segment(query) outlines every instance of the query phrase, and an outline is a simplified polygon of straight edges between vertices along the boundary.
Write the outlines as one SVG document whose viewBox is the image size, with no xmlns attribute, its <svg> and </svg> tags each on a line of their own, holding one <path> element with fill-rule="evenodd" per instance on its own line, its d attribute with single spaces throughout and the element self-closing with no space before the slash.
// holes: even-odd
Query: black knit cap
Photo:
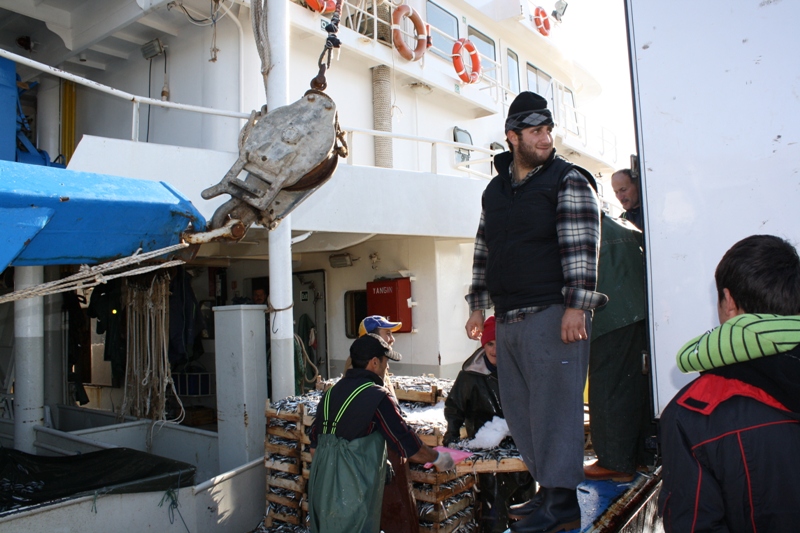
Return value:
<svg viewBox="0 0 800 533">
<path fill-rule="evenodd" d="M 538 94 L 528 91 L 524 91 L 517 96 L 509 107 L 508 116 L 505 126 L 505 132 L 512 130 L 515 131 L 534 126 L 553 124 L 552 114 L 547 107 L 548 101 Z"/>
<path fill-rule="evenodd" d="M 397 361 L 401 360 L 402 356 L 398 353 L 393 351 L 389 345 L 378 334 L 369 333 L 355 340 L 350 348 L 350 356 L 352 360 L 366 362 L 375 357 L 387 357 L 392 360 Z"/>
</svg>

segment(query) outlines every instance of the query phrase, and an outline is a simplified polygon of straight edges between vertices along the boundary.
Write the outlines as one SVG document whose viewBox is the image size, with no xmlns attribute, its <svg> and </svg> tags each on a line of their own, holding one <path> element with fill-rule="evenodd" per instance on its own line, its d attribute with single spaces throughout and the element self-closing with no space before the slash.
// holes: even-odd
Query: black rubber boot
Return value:
<svg viewBox="0 0 800 533">
<path fill-rule="evenodd" d="M 508 516 L 509 520 L 520 520 L 530 515 L 535 509 L 541 505 L 544 499 L 544 494 L 547 489 L 541 486 L 539 490 L 529 501 L 519 504 L 513 505 L 509 507 Z"/>
<path fill-rule="evenodd" d="M 577 497 L 577 490 L 558 488 L 540 489 L 540 493 L 544 490 L 544 496 L 540 505 L 534 508 L 533 512 L 526 517 L 511 526 L 511 532 L 516 533 L 556 533 L 580 528 L 581 522 L 581 512 Z"/>
</svg>

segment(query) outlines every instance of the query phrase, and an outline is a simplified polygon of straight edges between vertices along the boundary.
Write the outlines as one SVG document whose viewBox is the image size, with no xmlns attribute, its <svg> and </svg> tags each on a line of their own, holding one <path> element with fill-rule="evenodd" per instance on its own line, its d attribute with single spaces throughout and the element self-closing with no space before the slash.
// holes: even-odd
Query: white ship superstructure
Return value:
<svg viewBox="0 0 800 533">
<path fill-rule="evenodd" d="M 305 314 L 313 324 L 316 340 L 313 361 L 323 379 L 339 375 L 367 300 L 367 282 L 407 278 L 411 293 L 406 302 L 411 331 L 396 334 L 395 348 L 404 359 L 391 367 L 396 374 L 454 377 L 476 345 L 463 334 L 468 311 L 464 296 L 471 278 L 473 240 L 480 213 L 480 196 L 493 172 L 491 154 L 505 149 L 503 125 L 508 106 L 518 92 L 531 89 L 549 99 L 556 121 L 555 136 L 558 153 L 603 179 L 627 162 L 618 150 L 614 133 L 581 112 L 581 103 L 597 97 L 602 89 L 594 77 L 567 55 L 559 33 L 570 17 L 557 22 L 551 1 L 541 6 L 527 0 L 463 1 L 407 0 L 415 15 L 391 20 L 402 5 L 374 0 L 344 1 L 337 37 L 342 41 L 326 74 L 328 95 L 335 101 L 350 153 L 330 179 L 291 214 L 292 313 L 296 322 Z M 225 198 L 202 200 L 200 191 L 219 182 L 238 155 L 238 133 L 250 111 L 266 104 L 260 59 L 252 27 L 249 0 L 0 0 L 0 47 L 30 89 L 21 95 L 22 109 L 32 122 L 35 144 L 53 157 L 61 153 L 72 170 L 165 182 L 187 197 L 208 220 Z M 243 301 L 256 288 L 268 288 L 271 231 L 255 225 L 239 243 L 215 242 L 203 245 L 188 266 L 197 299 L 205 309 Z M 282 72 L 289 102 L 300 98 L 316 75 L 330 16 L 299 0 L 282 4 L 289 37 L 285 42 L 270 41 L 275 58 L 286 57 Z M 122 389 L 111 384 L 109 364 L 102 358 L 102 339 L 96 338 L 87 388 L 92 409 L 111 410 L 121 404 Z M 12 312 L 6 312 L 0 367 L 4 381 L 11 373 Z M 211 375 L 215 374 L 214 337 L 202 340 L 205 353 L 198 363 Z M 185 404 L 215 408 L 225 389 L 188 398 Z M 217 458 L 210 458 L 201 468 L 204 482 L 224 473 Z M 453 46 L 464 46 L 465 75 L 460 76 L 453 62 Z M 397 50 L 404 47 L 422 58 L 409 62 Z M 2 425 L 0 437 L 7 446 L 13 438 Z M 226 527 L 222 519 L 198 530 Z M 80 79 L 47 70 L 50 65 Z M 422 27 L 430 38 L 417 39 Z M 468 54 L 481 63 L 480 73 Z M 607 184 L 604 197 L 614 198 Z"/>
</svg>

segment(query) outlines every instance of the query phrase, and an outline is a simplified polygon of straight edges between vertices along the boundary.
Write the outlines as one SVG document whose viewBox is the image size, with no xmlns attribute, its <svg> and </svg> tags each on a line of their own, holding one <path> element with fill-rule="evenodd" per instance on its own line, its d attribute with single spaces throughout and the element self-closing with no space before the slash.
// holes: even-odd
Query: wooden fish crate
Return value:
<svg viewBox="0 0 800 533">
<path fill-rule="evenodd" d="M 527 471 L 527 467 L 520 457 L 509 457 L 498 460 L 488 459 L 489 460 L 473 459 L 469 458 L 461 462 L 456 465 L 456 471 L 458 475 L 484 473 L 522 472 Z"/>
<path fill-rule="evenodd" d="M 281 522 L 294 525 L 300 525 L 302 519 L 298 516 L 286 513 L 282 513 L 268 510 L 268 514 L 265 518 L 264 523 L 267 528 L 269 528 L 276 524 L 276 522 Z"/>
<path fill-rule="evenodd" d="M 431 447 L 442 446 L 443 444 L 444 435 L 437 426 L 434 430 L 433 434 L 429 434 L 417 433 L 417 435 L 423 443 Z M 409 426 L 414 429 L 413 425 Z"/>
<path fill-rule="evenodd" d="M 451 533 L 463 525 L 468 523 L 474 520 L 474 512 L 472 508 L 468 508 L 461 512 L 461 516 L 457 517 L 448 523 L 447 521 L 442 521 L 430 523 L 421 521 L 419 529 L 420 533 Z"/>
<path fill-rule="evenodd" d="M 457 477 L 450 482 L 438 484 L 428 484 L 414 483 L 414 487 L 413 491 L 415 498 L 419 501 L 434 503 L 440 503 L 455 495 L 471 490 L 475 484 L 475 476 L 471 474 Z"/>
<path fill-rule="evenodd" d="M 432 385 L 430 391 L 404 390 L 395 386 L 395 393 L 398 401 L 417 402 L 425 403 L 433 405 L 437 403 L 440 398 L 438 389 L 436 385 Z"/>
<path fill-rule="evenodd" d="M 452 470 L 441 472 L 439 472 L 434 469 L 421 470 L 419 467 L 412 467 L 409 471 L 409 478 L 412 482 L 421 483 L 432 485 L 438 485 L 450 482 L 459 477 L 459 475 L 456 470 Z"/>
<path fill-rule="evenodd" d="M 463 493 L 454 498 L 452 502 L 446 501 L 435 505 L 432 510 L 428 510 L 425 512 L 419 511 L 420 522 L 429 522 L 440 523 L 459 512 L 472 507 L 474 502 L 473 494 L 468 493 Z M 418 508 L 423 509 L 425 503 L 418 503 Z"/>
<path fill-rule="evenodd" d="M 413 493 L 420 511 L 420 532 L 451 532 L 467 522 L 473 519 L 473 498 L 472 490 L 476 481 L 476 476 L 470 473 L 465 475 L 460 474 L 455 470 L 440 472 L 433 470 L 423 470 L 417 467 L 410 470 L 409 479 L 413 484 Z M 427 504 L 434 504 L 433 509 L 423 513 Z M 453 519 L 456 514 L 460 515 Z"/>
<path fill-rule="evenodd" d="M 301 403 L 296 412 L 278 411 L 267 402 L 265 413 L 266 419 L 265 453 L 266 481 L 266 512 L 265 523 L 268 528 L 277 523 L 300 525 L 306 516 L 302 508 L 302 502 L 306 496 L 307 479 L 302 476 L 303 467 L 302 456 L 302 442 L 304 434 L 302 423 L 305 408 Z"/>
</svg>

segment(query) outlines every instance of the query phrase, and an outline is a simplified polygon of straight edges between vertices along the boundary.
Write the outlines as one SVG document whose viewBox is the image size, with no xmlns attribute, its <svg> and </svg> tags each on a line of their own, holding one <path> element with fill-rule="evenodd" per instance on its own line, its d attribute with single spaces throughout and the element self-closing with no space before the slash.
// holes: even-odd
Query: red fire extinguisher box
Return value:
<svg viewBox="0 0 800 533">
<path fill-rule="evenodd" d="M 402 326 L 397 332 L 412 332 L 412 313 L 408 303 L 411 296 L 411 286 L 409 278 L 397 278 L 393 279 L 376 281 L 367 283 L 367 315 L 379 315 L 387 317 L 391 322 L 402 322 Z"/>
</svg>

